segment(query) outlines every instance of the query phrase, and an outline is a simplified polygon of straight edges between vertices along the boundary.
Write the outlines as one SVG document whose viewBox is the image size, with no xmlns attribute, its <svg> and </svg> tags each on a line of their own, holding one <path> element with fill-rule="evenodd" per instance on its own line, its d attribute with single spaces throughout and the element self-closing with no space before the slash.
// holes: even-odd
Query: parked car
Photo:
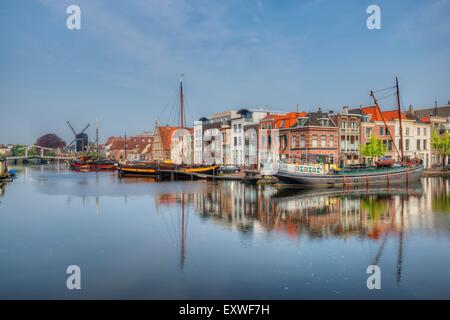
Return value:
<svg viewBox="0 0 450 320">
<path fill-rule="evenodd" d="M 238 166 L 232 165 L 224 165 L 219 167 L 219 173 L 221 174 L 238 173 L 240 172 L 240 168 Z"/>
</svg>

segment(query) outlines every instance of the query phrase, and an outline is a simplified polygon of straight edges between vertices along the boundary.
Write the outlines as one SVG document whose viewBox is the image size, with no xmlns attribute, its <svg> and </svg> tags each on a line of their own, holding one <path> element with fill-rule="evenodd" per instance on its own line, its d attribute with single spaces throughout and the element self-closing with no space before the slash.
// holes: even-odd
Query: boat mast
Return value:
<svg viewBox="0 0 450 320">
<path fill-rule="evenodd" d="M 180 128 L 184 128 L 185 127 L 184 112 L 184 103 L 183 86 L 183 74 L 181 74 L 180 79 Z"/>
<path fill-rule="evenodd" d="M 125 143 L 124 147 L 125 155 L 125 161 L 127 161 L 127 135 L 125 132 Z"/>
<path fill-rule="evenodd" d="M 383 114 L 376 98 L 373 91 L 370 91 L 370 94 L 374 101 L 375 105 L 381 116 L 387 131 L 388 131 L 390 137 L 393 145 L 397 153 L 400 155 L 399 151 L 395 143 L 394 137 L 393 137 L 390 129 L 388 128 L 386 120 Z"/>
<path fill-rule="evenodd" d="M 96 143 L 97 155 L 97 159 L 99 159 L 99 126 L 98 117 L 96 120 Z"/>
<path fill-rule="evenodd" d="M 183 85 L 183 78 L 184 74 L 181 74 L 180 79 L 180 128 L 185 128 L 184 105 Z M 184 132 L 182 135 L 181 156 L 181 162 L 183 165 L 184 159 Z"/>
<path fill-rule="evenodd" d="M 402 163 L 404 160 L 404 152 L 403 133 L 402 124 L 401 113 L 400 96 L 398 80 L 398 77 L 396 77 L 396 89 L 397 101 L 398 115 L 399 119 L 400 135 L 400 142 L 401 158 Z"/>
</svg>

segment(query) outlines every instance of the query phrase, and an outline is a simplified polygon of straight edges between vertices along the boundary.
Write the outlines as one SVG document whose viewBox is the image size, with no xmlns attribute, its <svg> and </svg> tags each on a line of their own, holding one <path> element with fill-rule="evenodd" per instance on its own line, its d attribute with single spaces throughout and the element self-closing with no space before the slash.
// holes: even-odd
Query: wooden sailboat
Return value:
<svg viewBox="0 0 450 320">
<path fill-rule="evenodd" d="M 316 167 L 291 164 L 281 164 L 279 170 L 275 175 L 279 180 L 285 183 L 311 187 L 334 187 L 369 186 L 385 184 L 389 185 L 402 184 L 418 180 L 421 178 L 424 169 L 422 163 L 412 162 L 404 163 L 403 146 L 403 136 L 402 131 L 399 88 L 398 84 L 398 80 L 396 77 L 396 85 L 397 103 L 400 125 L 400 153 L 396 146 L 394 138 L 389 130 L 389 134 L 395 149 L 399 156 L 401 161 L 395 166 L 384 166 L 338 170 L 332 170 L 325 172 L 324 168 L 320 166 Z M 373 91 L 371 91 L 371 95 L 377 108 L 378 109 L 387 129 L 387 124 Z"/>
<path fill-rule="evenodd" d="M 169 178 L 174 179 L 179 179 L 194 178 L 199 177 L 195 174 L 211 175 L 215 175 L 220 165 L 198 165 L 176 164 L 164 162 L 154 162 L 145 164 L 141 163 L 120 164 L 118 167 L 119 176 L 123 177 L 130 176 L 147 176 L 156 177 L 159 179 Z M 183 80 L 181 76 L 180 81 L 179 93 L 180 107 L 180 128 L 184 130 L 185 126 Z M 184 149 L 182 146 L 182 160 L 184 157 Z"/>
</svg>

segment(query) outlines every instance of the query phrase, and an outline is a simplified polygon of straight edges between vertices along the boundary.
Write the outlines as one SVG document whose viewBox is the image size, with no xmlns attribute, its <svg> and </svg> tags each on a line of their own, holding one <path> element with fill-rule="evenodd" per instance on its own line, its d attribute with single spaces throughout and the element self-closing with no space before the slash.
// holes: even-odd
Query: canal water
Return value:
<svg viewBox="0 0 450 320">
<path fill-rule="evenodd" d="M 19 167 L 17 180 L 0 188 L 0 299 L 77 299 L 81 298 L 192 299 L 345 299 L 450 298 L 450 182 L 443 178 L 424 178 L 421 183 L 402 188 L 382 188 L 375 190 L 328 190 L 321 192 L 280 189 L 269 186 L 248 186 L 235 182 L 156 182 L 149 179 L 120 179 L 113 173 L 74 173 L 61 166 Z M 66 267 L 77 264 L 81 271 L 81 290 L 68 290 Z M 378 264 L 381 274 L 381 290 L 367 289 L 367 267 Z"/>
</svg>

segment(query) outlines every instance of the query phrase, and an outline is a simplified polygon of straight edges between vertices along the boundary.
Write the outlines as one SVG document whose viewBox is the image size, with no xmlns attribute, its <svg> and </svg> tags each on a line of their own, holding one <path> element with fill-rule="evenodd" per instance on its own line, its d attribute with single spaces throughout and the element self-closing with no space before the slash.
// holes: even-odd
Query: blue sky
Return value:
<svg viewBox="0 0 450 320">
<path fill-rule="evenodd" d="M 127 0 L 1 0 L 0 5 L 0 143 L 33 143 L 40 134 L 53 132 L 68 140 L 72 138 L 64 120 L 70 120 L 77 129 L 99 117 L 102 141 L 111 135 L 133 134 L 152 129 L 157 118 L 164 124 L 174 120 L 170 113 L 178 84 L 179 74 L 184 73 L 188 123 L 211 113 L 232 108 L 269 106 L 277 110 L 293 111 L 298 103 L 302 110 L 327 109 L 339 110 L 343 105 L 356 106 L 370 103 L 368 91 L 392 85 L 395 74 L 399 76 L 404 106 L 431 106 L 436 99 L 442 104 L 450 100 L 450 0 L 334 1 L 330 0 L 281 1 L 259 0 Z M 67 30 L 66 25 L 66 7 L 74 3 L 81 7 L 81 30 Z M 377 4 L 381 7 L 382 30 L 367 30 L 366 25 L 368 4 Z M 385 100 L 384 106 L 393 105 L 393 100 Z M 87 133 L 94 134 L 93 126 Z"/>
</svg>

